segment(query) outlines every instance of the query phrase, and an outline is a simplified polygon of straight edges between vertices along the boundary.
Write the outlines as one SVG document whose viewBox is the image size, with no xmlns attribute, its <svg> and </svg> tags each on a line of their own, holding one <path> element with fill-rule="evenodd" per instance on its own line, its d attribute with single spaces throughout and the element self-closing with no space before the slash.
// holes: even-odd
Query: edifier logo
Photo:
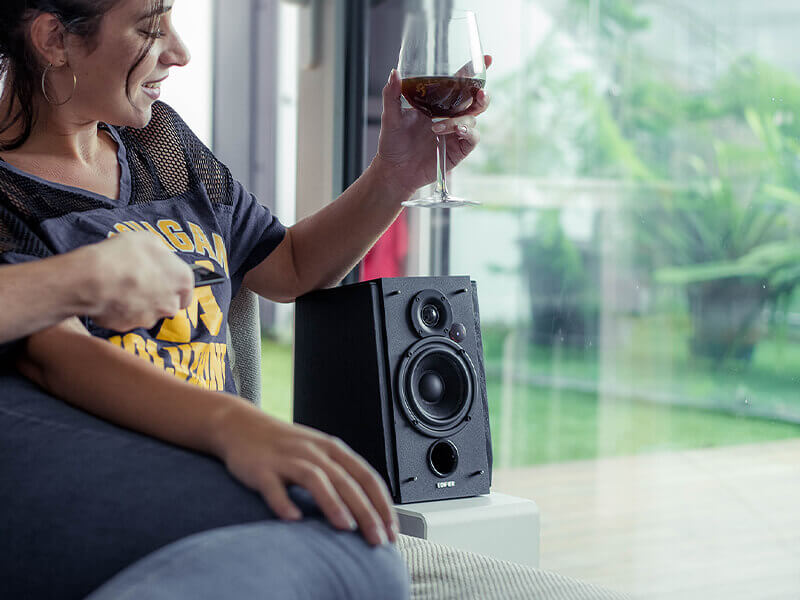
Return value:
<svg viewBox="0 0 800 600">
<path fill-rule="evenodd" d="M 436 485 L 438 489 L 446 488 L 455 487 L 455 481 L 447 481 L 445 482 L 437 482 Z"/>
</svg>

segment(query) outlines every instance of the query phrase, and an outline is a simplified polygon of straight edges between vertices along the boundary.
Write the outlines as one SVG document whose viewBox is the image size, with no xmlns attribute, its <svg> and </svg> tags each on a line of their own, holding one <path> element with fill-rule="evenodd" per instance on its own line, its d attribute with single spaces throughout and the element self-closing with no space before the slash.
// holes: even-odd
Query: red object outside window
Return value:
<svg viewBox="0 0 800 600">
<path fill-rule="evenodd" d="M 406 275 L 406 266 L 408 251 L 408 225 L 405 211 L 396 220 L 366 255 L 361 266 L 359 280 L 363 281 L 385 277 L 401 277 Z"/>
</svg>

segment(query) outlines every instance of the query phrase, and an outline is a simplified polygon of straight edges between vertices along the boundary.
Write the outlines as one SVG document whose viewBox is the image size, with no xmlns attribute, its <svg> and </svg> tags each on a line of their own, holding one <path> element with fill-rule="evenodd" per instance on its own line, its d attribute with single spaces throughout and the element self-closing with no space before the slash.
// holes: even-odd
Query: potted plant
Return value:
<svg viewBox="0 0 800 600">
<path fill-rule="evenodd" d="M 572 346 L 584 347 L 596 341 L 598 327 L 598 301 L 596 279 L 593 275 L 595 261 L 589 248 L 582 250 L 566 236 L 560 222 L 561 212 L 558 208 L 539 211 L 533 235 L 520 240 L 523 269 L 529 292 L 531 315 L 531 341 L 537 344 L 550 345 L 559 342 Z"/>
<path fill-rule="evenodd" d="M 727 358 L 750 359 L 756 344 L 767 331 L 767 307 L 782 296 L 788 295 L 800 281 L 800 257 L 797 244 L 793 242 L 786 210 L 793 205 L 800 205 L 800 195 L 781 184 L 787 178 L 773 169 L 773 182 L 763 181 L 749 184 L 730 167 L 730 155 L 741 156 L 741 149 L 717 141 L 715 148 L 717 174 L 711 174 L 705 162 L 696 156 L 692 162 L 699 176 L 696 183 L 662 201 L 649 227 L 644 229 L 652 253 L 665 255 L 670 265 L 655 272 L 657 282 L 685 285 L 693 331 L 690 343 L 693 355 L 719 360 Z M 769 162 L 778 134 L 773 125 L 749 110 L 746 118 L 755 133 L 765 144 L 764 154 L 758 159 L 761 167 Z M 745 163 L 741 159 L 736 162 L 736 169 L 741 171 Z"/>
</svg>

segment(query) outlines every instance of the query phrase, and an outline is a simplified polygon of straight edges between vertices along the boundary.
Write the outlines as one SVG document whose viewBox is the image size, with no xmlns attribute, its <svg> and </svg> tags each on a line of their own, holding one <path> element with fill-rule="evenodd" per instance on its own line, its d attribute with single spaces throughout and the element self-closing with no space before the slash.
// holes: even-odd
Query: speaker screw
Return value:
<svg viewBox="0 0 800 600">
<path fill-rule="evenodd" d="M 423 331 L 420 329 L 418 329 L 417 332 L 419 336 L 423 336 Z"/>
<path fill-rule="evenodd" d="M 465 421 L 468 422 L 472 420 L 472 419 L 471 415 L 468 415 L 465 417 Z"/>
<path fill-rule="evenodd" d="M 416 426 L 417 424 L 418 426 L 419 421 L 416 419 L 412 419 L 412 424 Z"/>
<path fill-rule="evenodd" d="M 449 329 L 446 328 L 442 331 L 446 334 L 449 334 Z"/>
<path fill-rule="evenodd" d="M 415 300 L 415 302 L 419 302 L 422 300 L 418 297 L 416 297 Z"/>
<path fill-rule="evenodd" d="M 475 476 L 482 475 L 484 474 L 484 470 L 480 470 L 471 474 L 471 476 Z"/>
<path fill-rule="evenodd" d="M 446 300 L 445 296 L 441 296 L 440 298 L 442 302 L 446 301 Z"/>
<path fill-rule="evenodd" d="M 412 476 L 414 477 L 410 477 L 405 480 L 404 479 L 404 483 L 408 483 L 417 481 L 417 476 Z"/>
<path fill-rule="evenodd" d="M 408 351 L 406 355 L 408 358 L 412 357 L 414 353 L 412 352 L 414 351 Z"/>
</svg>

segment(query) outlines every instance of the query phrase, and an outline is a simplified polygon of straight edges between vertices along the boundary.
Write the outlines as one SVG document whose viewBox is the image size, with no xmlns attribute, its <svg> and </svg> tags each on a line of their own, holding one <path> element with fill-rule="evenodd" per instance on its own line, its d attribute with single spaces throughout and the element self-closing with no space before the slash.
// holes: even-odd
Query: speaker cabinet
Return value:
<svg viewBox="0 0 800 600">
<path fill-rule="evenodd" d="M 467 277 L 433 277 L 429 278 L 385 278 L 313 292 L 296 300 L 294 363 L 294 421 L 341 438 L 383 476 L 397 504 L 488 494 L 491 481 L 492 454 L 476 284 Z"/>
</svg>

